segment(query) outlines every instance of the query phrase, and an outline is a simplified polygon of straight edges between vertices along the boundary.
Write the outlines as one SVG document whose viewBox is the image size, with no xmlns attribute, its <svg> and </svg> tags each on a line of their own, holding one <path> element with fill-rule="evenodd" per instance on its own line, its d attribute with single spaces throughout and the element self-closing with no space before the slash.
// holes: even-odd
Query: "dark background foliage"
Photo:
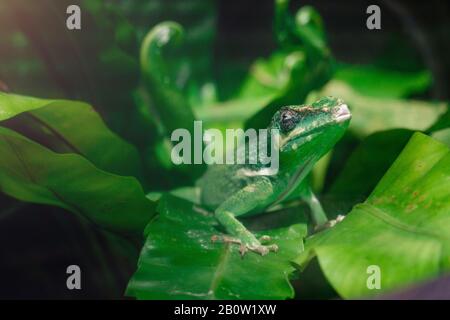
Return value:
<svg viewBox="0 0 450 320">
<path fill-rule="evenodd" d="M 450 84 L 450 62 L 447 58 L 450 51 L 450 44 L 446 40 L 450 27 L 448 16 L 450 12 L 450 4 L 445 1 L 340 1 L 315 0 L 311 1 L 291 1 L 293 11 L 306 4 L 313 5 L 321 14 L 325 24 L 332 52 L 339 60 L 354 63 L 367 63 L 376 61 L 380 66 L 411 69 L 414 65 L 418 68 L 424 66 L 432 72 L 435 82 L 431 93 L 432 98 L 448 99 L 448 88 Z M 254 59 L 271 51 L 274 47 L 271 22 L 273 11 L 273 1 L 239 1 L 218 1 L 218 35 L 215 49 L 218 72 L 226 72 L 225 68 L 220 68 L 222 59 L 232 59 L 234 63 L 246 66 Z M 367 7 L 372 4 L 378 4 L 382 11 L 382 31 L 369 31 L 365 26 L 367 16 L 365 12 Z M 393 60 L 393 50 L 397 59 Z"/>
</svg>

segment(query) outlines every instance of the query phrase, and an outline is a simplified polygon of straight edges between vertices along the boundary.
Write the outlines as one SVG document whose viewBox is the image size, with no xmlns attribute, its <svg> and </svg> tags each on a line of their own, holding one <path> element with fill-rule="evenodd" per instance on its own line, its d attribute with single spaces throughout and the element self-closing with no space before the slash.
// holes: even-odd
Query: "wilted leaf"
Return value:
<svg viewBox="0 0 450 320">
<path fill-rule="evenodd" d="M 450 239 L 450 185 L 450 153 L 448 147 L 420 133 L 416 133 L 372 193 L 365 203 L 355 206 L 345 219 L 334 227 L 311 237 L 307 242 L 305 251 L 296 262 L 303 265 L 316 255 L 326 277 L 341 296 L 347 298 L 362 297 L 397 288 L 430 278 L 450 269 L 450 248 L 448 244 Z M 373 265 L 378 266 L 381 272 L 381 290 L 370 290 L 367 284 L 371 274 L 368 268 Z"/>
<path fill-rule="evenodd" d="M 76 154 L 58 154 L 6 128 L 0 128 L 0 189 L 7 194 L 23 201 L 54 205 L 64 208 L 85 217 L 89 220 L 106 228 L 127 232 L 140 232 L 154 214 L 154 203 L 146 198 L 141 186 L 135 178 L 120 176 L 108 173 L 97 168 L 81 156 Z"/>
<path fill-rule="evenodd" d="M 220 102 L 198 110 L 196 112 L 199 118 L 204 121 L 211 122 L 234 122 L 239 121 L 241 126 L 245 120 L 250 118 L 259 112 L 265 107 L 272 104 L 285 96 L 289 90 L 294 90 L 292 87 L 297 85 L 296 78 L 302 76 L 301 72 L 305 66 L 304 55 L 302 51 L 298 50 L 287 53 L 275 53 L 267 59 L 259 59 L 255 61 L 251 67 L 238 95 L 226 101 Z"/>
<path fill-rule="evenodd" d="M 302 239 L 306 233 L 306 226 L 301 224 L 292 225 L 288 227 L 271 230 L 263 233 L 271 236 L 280 248 L 278 252 L 263 257 L 254 253 L 248 254 L 242 259 L 238 251 L 238 246 L 211 242 L 211 236 L 219 234 L 215 218 L 200 210 L 195 210 L 192 203 L 175 197 L 166 195 L 161 201 L 159 207 L 159 216 L 147 226 L 145 233 L 147 238 L 138 263 L 138 269 L 128 285 L 127 295 L 143 299 L 284 299 L 293 297 L 293 291 L 288 280 L 289 275 L 293 269 L 289 261 L 303 250 Z"/>
</svg>

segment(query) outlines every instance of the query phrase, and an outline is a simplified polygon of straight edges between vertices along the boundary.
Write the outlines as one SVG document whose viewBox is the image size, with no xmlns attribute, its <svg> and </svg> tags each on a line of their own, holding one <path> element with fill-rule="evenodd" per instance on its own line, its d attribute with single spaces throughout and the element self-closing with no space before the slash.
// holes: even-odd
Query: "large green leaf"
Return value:
<svg viewBox="0 0 450 320">
<path fill-rule="evenodd" d="M 83 216 L 93 222 L 109 229 L 127 232 L 138 232 L 142 230 L 154 213 L 154 203 L 146 198 L 141 186 L 135 178 L 119 176 L 102 171 L 78 154 L 58 154 L 6 128 L 0 128 L 0 189 L 7 194 L 23 201 L 54 205 L 61 207 Z"/>
<path fill-rule="evenodd" d="M 432 133 L 431 136 L 437 140 L 446 144 L 450 147 L 450 128 L 446 129 L 443 129 Z"/>
<path fill-rule="evenodd" d="M 342 213 L 348 212 L 352 206 L 365 200 L 375 188 L 377 184 L 401 152 L 413 134 L 413 131 L 402 129 L 394 129 L 385 131 L 377 132 L 365 138 L 356 148 L 345 162 L 344 168 L 340 171 L 327 193 L 326 197 L 335 207 L 329 209 L 338 210 Z"/>
<path fill-rule="evenodd" d="M 312 94 L 308 97 L 308 101 L 315 101 L 318 96 L 336 96 L 342 98 L 349 106 L 352 112 L 353 117 L 350 125 L 350 129 L 359 136 L 363 137 L 377 131 L 399 128 L 422 131 L 427 129 L 446 111 L 446 107 L 444 103 L 436 103 L 414 100 L 405 100 L 392 98 L 364 96 L 346 83 L 340 80 L 331 80 L 320 92 Z"/>
<path fill-rule="evenodd" d="M 303 250 L 302 240 L 306 233 L 306 225 L 297 224 L 264 232 L 264 234 L 270 235 L 280 248 L 278 252 L 263 257 L 253 253 L 248 254 L 242 259 L 237 246 L 211 242 L 211 236 L 219 233 L 215 217 L 195 209 L 191 202 L 167 195 L 160 200 L 159 211 L 160 215 L 147 226 L 145 233 L 147 240 L 143 248 L 138 264 L 138 269 L 129 283 L 127 295 L 143 299 L 279 299 L 292 298 L 294 293 L 287 278 L 293 269 L 289 261 Z"/>
<path fill-rule="evenodd" d="M 425 91 L 431 85 L 431 77 L 430 73 L 426 71 L 416 72 L 403 72 L 381 68 L 370 65 L 352 65 L 340 64 L 337 69 L 333 79 L 344 81 L 354 89 L 364 96 L 384 97 L 395 98 L 402 98 L 407 97 L 412 94 Z"/>
<path fill-rule="evenodd" d="M 137 177 L 140 175 L 141 163 L 136 149 L 108 129 L 98 114 L 88 104 L 75 101 L 41 99 L 11 94 L 0 93 L 0 121 L 15 118 L 7 121 L 6 125 L 49 147 L 54 151 L 68 153 L 78 153 L 89 160 L 98 167 L 104 170 L 123 175 L 132 175 Z"/>
<path fill-rule="evenodd" d="M 447 146 L 421 133 L 415 133 L 403 151 L 382 179 L 365 203 L 355 206 L 345 219 L 334 227 L 311 237 L 307 242 L 305 252 L 295 261 L 302 266 L 313 257 L 317 256 L 321 268 L 332 285 L 342 297 L 349 298 L 373 295 L 382 291 L 394 289 L 433 277 L 450 269 L 450 151 Z M 367 284 L 369 275 L 367 270 L 370 265 L 379 266 L 381 273 L 381 290 L 369 290 Z"/>
<path fill-rule="evenodd" d="M 445 113 L 444 112 L 431 127 L 427 129 L 427 132 L 432 132 L 441 130 L 445 129 L 450 128 L 450 106 L 448 103 L 447 105 L 447 109 Z"/>
</svg>

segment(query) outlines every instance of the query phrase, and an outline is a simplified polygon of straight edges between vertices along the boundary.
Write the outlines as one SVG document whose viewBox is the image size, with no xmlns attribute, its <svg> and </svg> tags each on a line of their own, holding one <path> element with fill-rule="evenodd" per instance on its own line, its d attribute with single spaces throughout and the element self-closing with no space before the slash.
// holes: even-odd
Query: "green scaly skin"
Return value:
<svg viewBox="0 0 450 320">
<path fill-rule="evenodd" d="M 279 129 L 280 137 L 278 145 L 279 155 L 279 169 L 277 173 L 269 172 L 265 166 L 260 164 L 237 164 L 233 165 L 221 164 L 211 165 L 198 183 L 201 193 L 201 204 L 214 211 L 216 218 L 225 229 L 230 236 L 222 240 L 229 242 L 239 244 L 242 256 L 249 250 L 264 255 L 279 248 L 275 244 L 262 246 L 261 241 L 271 240 L 265 237 L 259 240 L 236 218 L 263 213 L 272 206 L 293 197 L 302 197 L 311 207 L 312 220 L 318 229 L 327 224 L 328 220 L 317 199 L 312 192 L 305 179 L 317 161 L 330 150 L 343 135 L 349 124 L 351 115 L 347 107 L 342 100 L 331 97 L 324 97 L 311 105 L 291 106 L 284 107 L 275 113 L 268 129 Z"/>
</svg>

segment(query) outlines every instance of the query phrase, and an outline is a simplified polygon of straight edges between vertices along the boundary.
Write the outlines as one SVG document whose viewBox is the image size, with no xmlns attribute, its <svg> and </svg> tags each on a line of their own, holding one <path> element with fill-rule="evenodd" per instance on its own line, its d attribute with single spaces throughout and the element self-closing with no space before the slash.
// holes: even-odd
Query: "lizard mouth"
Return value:
<svg viewBox="0 0 450 320">
<path fill-rule="evenodd" d="M 345 104 L 338 106 L 335 112 L 335 118 L 337 123 L 341 123 L 351 118 L 351 113 L 347 105 Z"/>
</svg>

